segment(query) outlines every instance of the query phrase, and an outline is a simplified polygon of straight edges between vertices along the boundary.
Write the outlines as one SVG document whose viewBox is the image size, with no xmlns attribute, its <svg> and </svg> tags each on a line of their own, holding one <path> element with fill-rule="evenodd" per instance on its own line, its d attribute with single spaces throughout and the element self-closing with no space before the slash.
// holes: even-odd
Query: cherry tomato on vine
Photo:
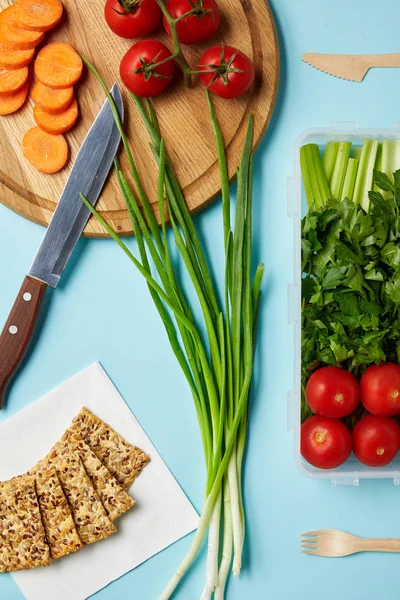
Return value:
<svg viewBox="0 0 400 600">
<path fill-rule="evenodd" d="M 172 59 L 158 66 L 157 64 L 171 56 L 171 53 L 165 45 L 156 40 L 142 40 L 133 45 L 128 51 L 123 58 L 120 65 L 120 75 L 122 80 L 128 89 L 136 95 L 144 97 L 149 97 L 158 95 L 165 89 L 170 82 L 174 74 L 175 66 Z"/>
<path fill-rule="evenodd" d="M 200 72 L 199 77 L 203 85 L 218 96 L 224 98 L 235 98 L 240 96 L 248 90 L 254 81 L 254 68 L 252 63 L 248 57 L 240 51 L 230 46 L 219 45 L 209 49 L 201 56 L 198 67 Z"/>
<path fill-rule="evenodd" d="M 369 412 L 375 415 L 384 416 L 393 416 L 400 413 L 400 366 L 394 363 L 381 363 L 383 364 L 370 366 L 364 373 L 361 378 L 360 386 L 362 403 Z"/>
<path fill-rule="evenodd" d="M 325 469 L 331 469 L 339 466 L 345 462 L 351 454 L 352 446 L 352 437 L 349 431 L 342 421 L 319 416 L 313 416 L 306 420 L 301 427 L 301 454 L 309 463 L 318 468 Z"/>
<path fill-rule="evenodd" d="M 354 376 L 344 369 L 332 366 L 327 366 L 314 371 L 308 380 L 305 391 L 307 402 L 313 412 L 326 417 L 335 418 L 342 418 L 351 414 L 358 405 L 360 394 L 358 382 Z"/>
<path fill-rule="evenodd" d="M 104 13 L 106 21 L 111 30 L 117 35 L 123 38 L 129 39 L 141 37 L 147 35 L 156 29 L 161 21 L 162 12 L 157 4 L 156 0 L 107 0 L 105 6 Z"/>
<path fill-rule="evenodd" d="M 209 38 L 215 34 L 219 27 L 220 23 L 220 15 L 218 7 L 215 0 L 176 0 L 169 0 L 166 7 L 170 15 L 175 19 L 179 18 L 190 11 L 194 11 L 191 15 L 179 20 L 176 25 L 176 29 L 179 41 L 184 44 L 192 44 L 199 43 Z M 165 29 L 171 36 L 171 30 L 168 22 L 164 15 L 163 20 Z"/>
<path fill-rule="evenodd" d="M 353 433 L 353 444 L 354 452 L 359 461 L 368 466 L 376 467 L 386 465 L 392 461 L 397 453 L 399 446 L 400 429 L 395 420 L 389 417 L 383 417 L 372 415 L 365 415 L 355 426 Z"/>
</svg>

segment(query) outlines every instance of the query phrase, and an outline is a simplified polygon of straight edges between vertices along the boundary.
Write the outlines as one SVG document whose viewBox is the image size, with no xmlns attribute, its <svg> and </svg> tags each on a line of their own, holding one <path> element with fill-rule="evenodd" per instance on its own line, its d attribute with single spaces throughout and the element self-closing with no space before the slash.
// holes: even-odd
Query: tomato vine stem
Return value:
<svg viewBox="0 0 400 600">
<path fill-rule="evenodd" d="M 191 87 L 192 83 L 192 70 L 185 57 L 180 43 L 178 38 L 176 26 L 179 21 L 183 18 L 194 14 L 197 9 L 193 8 L 187 13 L 176 19 L 170 15 L 163 0 L 156 0 L 156 1 L 169 25 L 171 31 L 173 46 L 173 50 L 172 55 L 154 66 L 155 68 L 169 60 L 175 60 L 179 65 L 182 71 L 184 79 L 184 82 L 187 87 Z"/>
</svg>

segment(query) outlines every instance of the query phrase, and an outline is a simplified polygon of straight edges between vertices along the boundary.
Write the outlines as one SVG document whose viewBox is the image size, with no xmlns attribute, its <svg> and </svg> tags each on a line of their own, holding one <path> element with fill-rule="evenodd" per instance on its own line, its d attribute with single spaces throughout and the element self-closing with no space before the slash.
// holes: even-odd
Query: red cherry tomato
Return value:
<svg viewBox="0 0 400 600">
<path fill-rule="evenodd" d="M 301 427 L 301 454 L 309 463 L 316 467 L 323 469 L 332 469 L 337 467 L 344 463 L 350 455 L 352 450 L 352 437 L 346 426 L 339 419 L 332 419 L 320 416 L 313 416 L 306 420 Z"/>
<path fill-rule="evenodd" d="M 230 46 L 219 45 L 209 49 L 201 56 L 198 67 L 199 71 L 205 71 L 198 74 L 202 84 L 218 96 L 224 98 L 235 98 L 244 94 L 251 86 L 254 80 L 254 68 L 252 63 L 248 57 L 240 51 Z"/>
<path fill-rule="evenodd" d="M 145 36 L 149 34 L 156 29 L 161 21 L 162 12 L 155 0 L 107 0 L 105 6 L 104 13 L 106 21 L 111 30 L 117 35 L 123 38 L 130 39 Z"/>
<path fill-rule="evenodd" d="M 174 19 L 178 18 L 192 10 L 195 9 L 195 13 L 178 21 L 176 25 L 176 29 L 179 41 L 184 44 L 192 44 L 199 43 L 209 38 L 215 34 L 219 27 L 220 23 L 220 15 L 218 7 L 215 0 L 201 0 L 191 3 L 190 0 L 169 0 L 166 6 L 169 13 Z M 171 30 L 167 20 L 164 15 L 163 20 L 165 29 L 171 36 Z"/>
<path fill-rule="evenodd" d="M 356 378 L 344 369 L 332 366 L 328 366 L 319 369 L 312 374 L 307 383 L 305 392 L 307 401 L 312 411 L 323 416 L 333 418 L 342 418 L 348 416 L 354 411 L 358 404 L 360 395 L 359 386 Z"/>
<path fill-rule="evenodd" d="M 372 365 L 363 374 L 360 382 L 361 400 L 365 408 L 372 414 L 382 416 L 392 416 L 400 414 L 400 366 L 393 363 L 383 363 L 380 365 Z"/>
<path fill-rule="evenodd" d="M 359 461 L 365 465 L 374 467 L 387 465 L 393 460 L 399 448 L 399 443 L 400 429 L 395 420 L 389 417 L 383 417 L 372 415 L 367 415 L 360 420 L 356 425 L 353 431 L 353 446 L 354 452 Z"/>
<path fill-rule="evenodd" d="M 172 55 L 166 46 L 160 42 L 155 40 L 143 40 L 133 45 L 128 51 L 123 58 L 120 65 L 120 76 L 127 88 L 135 95 L 145 97 L 150 97 L 160 94 L 167 86 L 170 82 L 173 76 L 175 68 L 173 59 L 168 61 L 159 66 L 153 67 L 158 63 Z"/>
</svg>

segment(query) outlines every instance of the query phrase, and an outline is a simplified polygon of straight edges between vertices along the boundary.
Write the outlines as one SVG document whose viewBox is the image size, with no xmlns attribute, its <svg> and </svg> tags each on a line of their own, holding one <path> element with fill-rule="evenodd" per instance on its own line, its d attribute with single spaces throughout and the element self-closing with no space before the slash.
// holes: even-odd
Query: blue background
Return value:
<svg viewBox="0 0 400 600">
<path fill-rule="evenodd" d="M 359 488 L 345 487 L 332 488 L 329 483 L 304 479 L 293 464 L 293 436 L 287 432 L 287 393 L 293 384 L 293 331 L 287 320 L 287 284 L 293 280 L 292 221 L 287 218 L 286 179 L 293 171 L 295 137 L 305 128 L 330 126 L 332 120 L 355 120 L 363 127 L 391 127 L 400 117 L 400 70 L 372 70 L 360 85 L 325 75 L 301 62 L 301 55 L 306 51 L 364 53 L 397 52 L 400 5 L 397 0 L 334 0 L 273 0 L 272 5 L 279 30 L 282 66 L 280 91 L 274 118 L 255 160 L 256 237 L 259 257 L 266 265 L 265 290 L 260 323 L 260 339 L 252 405 L 250 437 L 245 470 L 245 494 L 247 513 L 247 542 L 241 579 L 229 582 L 228 599 L 274 600 L 393 599 L 398 598 L 399 558 L 395 555 L 364 554 L 343 559 L 324 559 L 300 555 L 300 532 L 318 528 L 341 528 L 360 535 L 400 537 L 400 490 L 389 481 L 361 481 Z M 119 249 L 110 240 L 82 240 L 58 290 L 48 297 L 48 310 L 33 351 L 11 390 L 8 407 L 0 416 L 5 419 L 94 361 L 100 360 L 197 509 L 202 509 L 204 470 L 199 436 L 191 399 L 143 280 Z M 42 238 L 44 230 L 0 206 L 0 322 L 4 322 L 19 287 Z M 187 537 L 95 595 L 97 600 L 156 600 L 189 545 Z M 218 272 L 222 266 L 220 205 L 219 201 L 195 219 L 207 242 L 212 242 L 213 262 Z M 204 583 L 205 559 L 204 551 L 175 596 L 179 600 L 198 599 Z M 0 575 L 0 600 L 22 600 L 22 596 L 10 575 Z"/>
</svg>

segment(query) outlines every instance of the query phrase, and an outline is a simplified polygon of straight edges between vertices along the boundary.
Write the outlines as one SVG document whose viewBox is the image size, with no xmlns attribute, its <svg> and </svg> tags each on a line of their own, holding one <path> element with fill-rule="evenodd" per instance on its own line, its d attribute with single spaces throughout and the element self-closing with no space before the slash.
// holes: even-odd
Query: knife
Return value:
<svg viewBox="0 0 400 600">
<path fill-rule="evenodd" d="M 0 409 L 3 408 L 7 386 L 20 364 L 31 339 L 46 289 L 56 287 L 89 218 L 90 212 L 79 197 L 81 192 L 94 207 L 98 199 L 114 160 L 120 141 L 120 134 L 114 120 L 108 99 L 106 100 L 86 136 L 79 151 L 53 216 L 29 273 L 25 278 L 0 336 Z M 122 120 L 123 118 L 123 100 L 118 86 L 115 82 L 111 92 Z"/>
<path fill-rule="evenodd" d="M 387 54 L 363 55 L 327 54 L 307 53 L 302 56 L 303 61 L 320 70 L 334 76 L 356 82 L 361 82 L 369 69 L 373 67 L 400 67 L 400 53 Z"/>
</svg>

